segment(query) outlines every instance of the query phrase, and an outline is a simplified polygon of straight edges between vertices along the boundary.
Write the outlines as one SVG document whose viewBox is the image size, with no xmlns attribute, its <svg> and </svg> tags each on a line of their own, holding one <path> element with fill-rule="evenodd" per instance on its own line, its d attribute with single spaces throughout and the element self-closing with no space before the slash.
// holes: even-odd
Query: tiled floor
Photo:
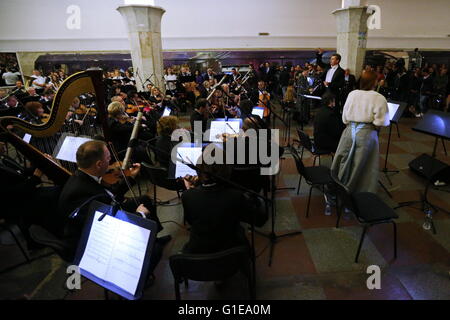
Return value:
<svg viewBox="0 0 450 320">
<path fill-rule="evenodd" d="M 255 247 L 257 255 L 257 298 L 266 299 L 450 299 L 450 216 L 442 212 L 433 215 L 438 234 L 423 229 L 424 213 L 419 210 L 407 207 L 398 210 L 398 258 L 393 260 L 393 234 L 392 225 L 380 225 L 372 227 L 367 234 L 358 263 L 353 263 L 362 229 L 354 219 L 342 220 L 340 228 L 335 229 L 336 215 L 324 216 L 324 197 L 317 191 L 313 192 L 309 219 L 305 217 L 308 189 L 303 181 L 299 196 L 296 191 L 281 191 L 277 193 L 275 232 L 279 235 L 298 230 L 304 231 L 299 235 L 279 238 L 274 246 L 272 266 L 268 266 L 270 247 L 267 237 L 255 235 Z M 66 278 L 65 265 L 55 254 L 0 275 L 0 299 L 104 299 L 103 289 L 89 281 L 84 282 L 80 291 L 68 294 L 63 286 Z M 397 137 L 397 131 L 393 130 L 388 166 L 391 170 L 400 170 L 399 174 L 390 174 L 392 186 L 382 173 L 379 178 L 392 194 L 391 200 L 380 187 L 379 194 L 392 208 L 398 202 L 419 199 L 426 181 L 409 170 L 408 163 L 422 153 L 431 153 L 434 141 L 431 137 L 411 131 L 417 119 L 402 119 L 399 126 L 401 137 Z M 174 299 L 173 281 L 167 257 L 178 252 L 188 238 L 188 232 L 183 225 L 183 214 L 181 205 L 159 207 L 159 214 L 162 221 L 175 221 L 165 223 L 161 235 L 170 234 L 174 237 L 165 249 L 164 256 L 156 271 L 156 282 L 144 292 L 144 299 Z M 182 299 L 247 299 L 246 278 L 238 274 L 221 286 L 210 283 L 191 282 L 187 289 L 182 286 Z M 297 187 L 298 177 L 293 160 L 290 155 L 286 155 L 278 182 L 279 186 Z M 3 244 L 0 248 L 0 267 L 5 268 L 23 260 L 15 245 Z M 369 290 L 366 283 L 369 276 L 366 271 L 369 264 L 381 267 L 381 289 Z M 430 190 L 429 199 L 435 204 L 450 210 L 449 192 Z M 384 129 L 380 135 L 381 155 L 380 164 L 383 168 L 389 130 Z M 173 198 L 176 194 L 163 190 L 158 190 L 158 198 L 165 200 Z M 446 163 L 450 162 L 439 142 L 437 157 Z M 306 152 L 305 163 L 310 166 L 313 160 Z M 270 231 L 270 221 L 260 230 L 266 233 Z M 32 254 L 48 254 L 49 250 L 41 250 Z M 330 166 L 330 161 L 324 158 L 321 164 Z M 306 126 L 306 131 L 311 134 L 311 126 Z M 446 144 L 450 152 L 450 143 Z M 3 243 L 9 241 L 4 237 Z"/>
</svg>

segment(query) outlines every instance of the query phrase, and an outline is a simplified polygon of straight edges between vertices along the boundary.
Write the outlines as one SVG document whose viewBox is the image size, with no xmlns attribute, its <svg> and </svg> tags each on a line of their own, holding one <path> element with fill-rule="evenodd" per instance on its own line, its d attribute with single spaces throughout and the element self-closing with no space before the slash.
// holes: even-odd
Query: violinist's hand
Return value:
<svg viewBox="0 0 450 320">
<path fill-rule="evenodd" d="M 41 178 L 43 174 L 43 173 L 40 169 L 36 168 L 33 173 L 33 175 L 37 177 L 37 178 Z"/>
<path fill-rule="evenodd" d="M 137 163 L 135 163 L 130 170 L 130 175 L 132 178 L 136 178 L 140 172 L 141 166 L 141 164 Z"/>
<path fill-rule="evenodd" d="M 140 213 L 146 216 L 147 216 L 151 213 L 150 212 L 143 204 L 140 204 L 136 210 L 137 213 Z"/>
<path fill-rule="evenodd" d="M 73 112 L 71 111 L 69 111 L 66 116 L 66 120 L 68 120 L 73 116 Z"/>
<path fill-rule="evenodd" d="M 318 48 L 318 50 L 317 50 L 319 54 L 323 54 L 324 50 L 322 48 Z"/>
<path fill-rule="evenodd" d="M 82 126 L 84 122 L 81 120 L 75 120 L 73 121 L 77 123 L 81 126 Z"/>
<path fill-rule="evenodd" d="M 197 183 L 199 177 L 195 176 L 186 175 L 183 179 L 185 186 L 187 190 L 194 188 L 196 183 Z"/>
</svg>

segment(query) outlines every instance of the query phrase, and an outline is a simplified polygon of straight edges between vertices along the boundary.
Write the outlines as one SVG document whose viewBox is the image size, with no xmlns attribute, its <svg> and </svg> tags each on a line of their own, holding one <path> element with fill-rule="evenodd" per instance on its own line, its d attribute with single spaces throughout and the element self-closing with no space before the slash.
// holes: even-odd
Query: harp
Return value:
<svg viewBox="0 0 450 320">
<path fill-rule="evenodd" d="M 41 138 L 51 137 L 60 131 L 65 122 L 67 114 L 74 98 L 88 92 L 94 93 L 95 97 L 99 121 L 104 136 L 108 137 L 107 115 L 105 105 L 105 92 L 103 83 L 101 70 L 88 70 L 74 74 L 66 79 L 61 85 L 54 98 L 48 119 L 45 123 L 39 124 L 33 124 L 16 117 L 0 117 L 0 137 L 10 143 L 25 157 L 37 167 L 43 171 L 46 176 L 56 184 L 60 185 L 64 184 L 71 175 L 71 172 L 53 160 L 45 156 L 43 152 L 36 147 L 22 140 L 18 135 L 7 129 L 7 126 L 12 125 L 21 131 L 29 134 L 34 137 Z"/>
</svg>

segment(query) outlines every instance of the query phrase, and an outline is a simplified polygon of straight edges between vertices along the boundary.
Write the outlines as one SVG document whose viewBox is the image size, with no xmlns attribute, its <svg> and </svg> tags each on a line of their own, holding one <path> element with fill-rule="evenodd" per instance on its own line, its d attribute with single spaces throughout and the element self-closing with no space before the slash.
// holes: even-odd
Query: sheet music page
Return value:
<svg viewBox="0 0 450 320">
<path fill-rule="evenodd" d="M 224 121 L 211 121 L 210 130 L 210 139 L 208 139 L 212 142 L 221 142 L 222 140 L 222 134 L 226 132 L 226 122 Z"/>
<path fill-rule="evenodd" d="M 92 139 L 84 137 L 79 137 L 67 136 L 64 140 L 64 141 L 56 157 L 57 159 L 71 162 L 76 163 L 76 153 L 79 147 L 80 146 L 84 143 L 88 141 L 91 141 Z"/>
<path fill-rule="evenodd" d="M 395 104 L 388 102 L 387 105 L 388 105 L 389 119 L 392 120 L 396 113 L 399 107 L 399 104 Z"/>
<path fill-rule="evenodd" d="M 165 116 L 170 116 L 171 112 L 171 109 L 167 107 L 164 109 L 163 116 L 162 114 L 163 118 Z"/>
<path fill-rule="evenodd" d="M 24 139 L 22 140 L 28 143 L 30 143 L 32 136 L 33 135 L 31 135 L 27 133 L 26 133 L 22 139 Z"/>
<path fill-rule="evenodd" d="M 119 221 L 119 228 L 114 249 L 112 253 L 109 267 L 105 280 L 109 282 L 113 283 L 131 294 L 135 295 L 141 274 L 145 258 L 146 250 L 150 235 L 150 230 L 141 227 L 119 219 L 113 218 Z"/>
<path fill-rule="evenodd" d="M 264 112 L 264 108 L 258 107 L 254 107 L 252 111 L 252 114 L 255 115 L 259 116 L 262 120 L 263 118 Z"/>
<path fill-rule="evenodd" d="M 240 121 L 226 121 L 225 129 L 225 133 L 230 134 L 238 134 L 240 130 Z"/>
<path fill-rule="evenodd" d="M 96 210 L 84 253 L 80 262 L 79 267 L 101 279 L 105 279 L 115 244 L 119 227 L 119 220 L 108 215 L 106 215 L 102 221 L 98 221 L 99 217 L 104 214 Z"/>
<path fill-rule="evenodd" d="M 195 166 L 202 153 L 202 147 L 177 147 L 178 157 L 182 160 L 187 163 L 191 163 L 192 162 Z M 175 174 L 175 178 L 184 177 L 187 175 L 197 176 L 197 172 L 193 169 L 184 164 L 177 160 Z"/>
</svg>

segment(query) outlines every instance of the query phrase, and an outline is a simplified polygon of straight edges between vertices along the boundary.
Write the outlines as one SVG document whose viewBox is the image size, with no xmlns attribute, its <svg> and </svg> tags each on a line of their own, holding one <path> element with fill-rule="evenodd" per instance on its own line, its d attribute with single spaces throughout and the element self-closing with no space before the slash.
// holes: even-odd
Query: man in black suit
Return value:
<svg viewBox="0 0 450 320">
<path fill-rule="evenodd" d="M 158 226 L 158 231 L 163 230 L 156 214 L 149 212 L 154 208 L 150 198 L 146 196 L 136 199 L 138 204 L 131 199 L 126 199 L 124 195 L 128 189 L 126 184 L 121 184 L 117 187 L 108 189 L 101 184 L 102 176 L 107 172 L 109 164 L 111 158 L 110 153 L 105 143 L 101 141 L 89 141 L 80 146 L 76 155 L 78 168 L 64 186 L 59 198 L 58 204 L 60 217 L 59 225 L 61 226 L 59 234 L 72 249 L 75 250 L 81 235 L 84 224 L 88 214 L 87 210 L 91 201 L 95 200 L 107 204 L 117 204 L 124 210 L 128 212 L 135 212 L 144 218 L 147 217 L 157 222 Z M 140 165 L 135 163 L 131 171 L 131 178 L 133 179 L 140 173 Z M 164 244 L 170 239 L 170 236 L 161 238 L 157 243 Z M 162 253 L 155 248 L 155 254 L 159 256 Z"/>
<path fill-rule="evenodd" d="M 317 112 L 314 119 L 314 141 L 316 149 L 334 152 L 336 152 L 342 133 L 345 127 L 343 123 L 340 115 L 335 108 L 335 97 L 332 93 L 328 92 L 322 96 L 322 107 Z"/>
<path fill-rule="evenodd" d="M 330 65 L 327 65 L 322 62 L 322 58 L 323 50 L 319 49 L 316 57 L 318 65 L 324 68 L 324 72 L 322 76 L 322 80 L 326 91 L 330 91 L 332 93 L 336 96 L 336 103 L 340 105 L 341 97 L 341 92 L 343 89 L 345 82 L 345 73 L 343 69 L 339 65 L 341 60 L 341 56 L 336 53 L 331 56 L 330 61 Z"/>
</svg>

